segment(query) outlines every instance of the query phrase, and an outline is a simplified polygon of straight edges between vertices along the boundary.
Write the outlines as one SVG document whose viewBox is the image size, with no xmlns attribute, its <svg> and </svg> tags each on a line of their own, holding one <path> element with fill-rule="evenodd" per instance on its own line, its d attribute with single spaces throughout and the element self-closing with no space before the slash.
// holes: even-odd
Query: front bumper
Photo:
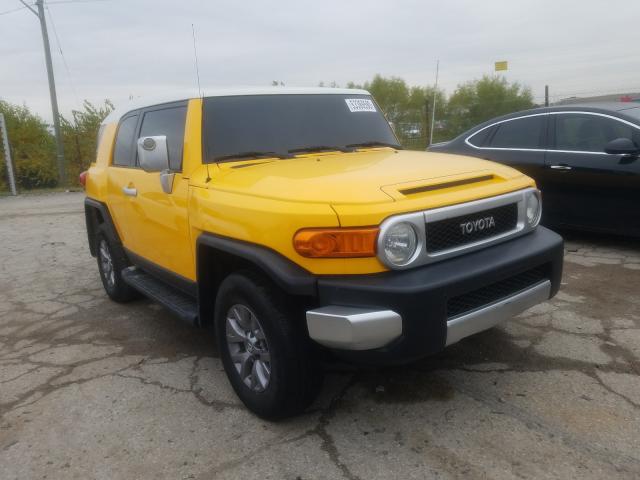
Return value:
<svg viewBox="0 0 640 480">
<path fill-rule="evenodd" d="M 543 280 L 526 289 L 520 291 L 465 314 L 447 320 L 447 326 L 446 347 L 466 337 L 491 328 L 501 322 L 509 319 L 533 306 L 549 299 L 551 295 L 551 281 Z"/>
<path fill-rule="evenodd" d="M 409 270 L 359 276 L 322 277 L 318 279 L 319 308 L 306 312 L 310 337 L 346 358 L 366 363 L 385 364 L 406 362 L 434 353 L 465 337 L 487 329 L 553 296 L 558 291 L 562 274 L 563 242 L 560 236 L 543 227 L 538 227 L 534 232 L 500 244 L 433 264 Z M 482 304 L 484 297 L 490 300 Z"/>
</svg>

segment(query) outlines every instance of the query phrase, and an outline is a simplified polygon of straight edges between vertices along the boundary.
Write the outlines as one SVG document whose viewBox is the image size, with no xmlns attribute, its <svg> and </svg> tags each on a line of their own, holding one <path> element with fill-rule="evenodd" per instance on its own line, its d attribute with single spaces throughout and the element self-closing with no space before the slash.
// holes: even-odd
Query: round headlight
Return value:
<svg viewBox="0 0 640 480">
<path fill-rule="evenodd" d="M 411 224 L 404 222 L 400 222 L 390 227 L 386 232 L 384 236 L 383 243 L 384 255 L 389 263 L 396 266 L 402 266 L 407 264 L 413 257 L 418 246 L 418 241 L 416 232 Z"/>
<path fill-rule="evenodd" d="M 540 195 L 538 191 L 533 191 L 528 194 L 527 198 L 526 209 L 526 215 L 527 221 L 530 226 L 536 226 L 540 220 L 542 208 Z"/>
</svg>

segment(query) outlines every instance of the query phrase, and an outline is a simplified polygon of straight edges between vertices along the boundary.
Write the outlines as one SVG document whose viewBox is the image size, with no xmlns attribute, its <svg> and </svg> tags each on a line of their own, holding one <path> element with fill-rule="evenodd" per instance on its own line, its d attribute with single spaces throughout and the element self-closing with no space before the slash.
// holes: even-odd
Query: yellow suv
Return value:
<svg viewBox="0 0 640 480">
<path fill-rule="evenodd" d="M 200 98 L 175 97 L 163 102 L 139 102 L 111 113 L 100 128 L 97 158 L 86 175 L 86 220 L 91 254 L 96 257 L 105 292 L 115 301 L 126 302 L 141 293 L 165 305 L 183 319 L 198 326 L 214 328 L 221 358 L 232 386 L 247 407 L 260 416 L 276 419 L 304 410 L 318 392 L 322 375 L 318 359 L 327 351 L 351 361 L 375 364 L 407 362 L 437 351 L 552 297 L 559 288 L 563 255 L 562 238 L 539 225 L 542 199 L 532 179 L 508 167 L 469 157 L 402 150 L 388 122 L 369 93 L 362 90 L 277 88 L 212 92 Z"/>
</svg>

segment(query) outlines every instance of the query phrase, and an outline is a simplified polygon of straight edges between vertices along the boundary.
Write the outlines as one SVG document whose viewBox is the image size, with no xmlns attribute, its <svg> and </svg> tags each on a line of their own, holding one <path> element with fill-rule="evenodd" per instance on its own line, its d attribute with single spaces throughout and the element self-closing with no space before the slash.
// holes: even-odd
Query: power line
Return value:
<svg viewBox="0 0 640 480">
<path fill-rule="evenodd" d="M 50 9 L 47 7 L 46 9 L 50 19 L 52 28 L 56 42 L 66 70 L 69 80 L 70 85 L 76 102 L 76 107 L 80 107 L 79 97 L 78 97 L 74 82 L 68 65 L 62 47 L 57 31 Z"/>
<path fill-rule="evenodd" d="M 32 4 L 28 4 L 25 0 L 17 0 L 21 3 L 29 10 L 34 14 L 34 15 L 39 16 L 39 11 L 36 11 L 36 9 L 32 7 L 39 5 L 38 4 L 40 0 L 36 0 L 36 2 Z"/>
<path fill-rule="evenodd" d="M 90 3 L 99 2 L 112 1 L 110 0 L 59 0 L 55 1 L 51 1 L 47 2 L 47 5 L 65 4 L 78 3 Z"/>
<path fill-rule="evenodd" d="M 0 11 L 0 16 L 20 11 L 26 8 L 30 8 L 26 6 L 21 6 L 23 7 L 19 7 L 1 12 Z"/>
<path fill-rule="evenodd" d="M 46 2 L 46 5 L 57 5 L 62 4 L 81 3 L 85 3 L 106 2 L 112 0 L 57 0 L 55 1 L 50 1 Z M 33 7 L 37 4 L 33 3 L 35 4 L 31 4 L 19 7 L 0 12 L 0 16 L 9 14 L 17 12 L 27 8 Z"/>
</svg>

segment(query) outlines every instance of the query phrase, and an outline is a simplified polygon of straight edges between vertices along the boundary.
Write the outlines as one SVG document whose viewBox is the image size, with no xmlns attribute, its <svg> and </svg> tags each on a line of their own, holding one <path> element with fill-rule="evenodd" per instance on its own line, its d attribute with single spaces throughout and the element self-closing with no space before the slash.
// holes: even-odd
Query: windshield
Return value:
<svg viewBox="0 0 640 480">
<path fill-rule="evenodd" d="M 636 107 L 633 107 L 625 109 L 619 111 L 619 113 L 633 117 L 636 119 L 640 120 L 640 106 Z"/>
<path fill-rule="evenodd" d="M 271 156 L 286 158 L 307 151 L 318 151 L 335 149 L 345 151 L 362 146 L 390 145 L 399 147 L 397 140 L 383 114 L 368 95 L 309 94 L 278 94 L 274 95 L 255 95 L 204 98 L 203 129 L 206 163 L 250 157 Z"/>
</svg>

